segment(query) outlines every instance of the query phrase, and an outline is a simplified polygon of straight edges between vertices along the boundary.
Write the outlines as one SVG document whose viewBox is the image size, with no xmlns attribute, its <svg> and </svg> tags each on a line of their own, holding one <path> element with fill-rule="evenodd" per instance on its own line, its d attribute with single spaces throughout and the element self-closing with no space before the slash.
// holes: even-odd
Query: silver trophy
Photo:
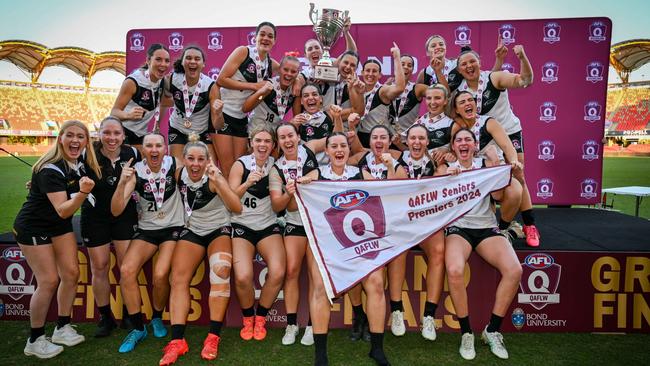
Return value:
<svg viewBox="0 0 650 366">
<path fill-rule="evenodd" d="M 314 3 L 310 3 L 310 9 L 309 14 L 317 40 L 321 43 L 324 51 L 322 56 L 314 70 L 314 78 L 327 81 L 338 81 L 338 68 L 334 66 L 329 51 L 339 38 L 346 22 L 348 18 L 348 11 L 342 11 L 334 9 L 322 9 L 320 17 L 315 7 Z"/>
</svg>

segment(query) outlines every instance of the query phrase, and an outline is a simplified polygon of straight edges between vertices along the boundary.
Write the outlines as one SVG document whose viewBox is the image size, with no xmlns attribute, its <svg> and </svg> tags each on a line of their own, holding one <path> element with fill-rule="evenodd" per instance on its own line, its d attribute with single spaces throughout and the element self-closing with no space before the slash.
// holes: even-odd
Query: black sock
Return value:
<svg viewBox="0 0 650 366">
<path fill-rule="evenodd" d="M 175 325 L 171 325 L 171 339 L 174 340 L 179 339 L 183 339 L 186 326 L 185 324 L 173 324 Z"/>
<path fill-rule="evenodd" d="M 315 363 L 317 364 L 327 362 L 327 341 L 328 333 L 322 334 L 314 334 L 315 356 Z"/>
<path fill-rule="evenodd" d="M 310 317 L 307 324 L 307 326 L 312 326 L 312 322 Z"/>
<path fill-rule="evenodd" d="M 509 227 L 511 222 L 507 222 L 502 219 L 499 219 L 499 221 L 498 226 L 499 230 L 505 230 Z"/>
<path fill-rule="evenodd" d="M 71 316 L 63 316 L 59 315 L 57 321 L 57 329 L 60 329 L 71 322 Z"/>
<path fill-rule="evenodd" d="M 371 352 L 374 350 L 379 349 L 383 349 L 383 343 L 384 333 L 376 333 L 370 332 Z"/>
<path fill-rule="evenodd" d="M 104 305 L 106 306 L 102 306 L 98 307 L 98 310 L 101 316 L 102 317 L 108 319 L 113 319 L 111 310 L 110 305 Z"/>
<path fill-rule="evenodd" d="M 435 317 L 434 315 L 438 305 L 435 303 L 431 303 L 433 302 L 426 301 L 425 303 L 424 312 L 423 316 L 425 317 L 428 316 Z"/>
<path fill-rule="evenodd" d="M 250 307 L 245 309 L 242 309 L 242 313 L 243 317 L 251 317 L 255 315 L 255 310 L 253 306 Z"/>
<path fill-rule="evenodd" d="M 123 320 L 128 318 L 128 314 L 129 316 L 128 310 L 125 304 L 123 304 L 122 309 L 122 318 Z"/>
<path fill-rule="evenodd" d="M 269 309 L 259 304 L 258 304 L 255 315 L 263 317 L 266 317 L 269 311 Z"/>
<path fill-rule="evenodd" d="M 137 313 L 128 315 L 134 330 L 143 331 L 144 327 L 142 318 L 142 314 L 141 312 L 137 312 Z"/>
<path fill-rule="evenodd" d="M 30 336 L 29 340 L 32 344 L 33 343 L 37 340 L 36 339 L 45 334 L 45 328 L 44 326 L 42 327 L 34 328 L 30 328 Z"/>
<path fill-rule="evenodd" d="M 396 301 L 390 300 L 390 306 L 391 312 L 397 311 L 401 311 L 402 313 L 404 310 L 402 300 Z"/>
<path fill-rule="evenodd" d="M 530 210 L 521 211 L 522 220 L 525 226 L 535 225 L 535 219 L 533 213 L 533 209 L 528 209 Z"/>
<path fill-rule="evenodd" d="M 463 318 L 458 318 L 458 320 L 460 324 L 461 330 L 461 334 L 469 333 L 473 333 L 472 332 L 470 324 L 469 316 L 467 316 Z"/>
<path fill-rule="evenodd" d="M 287 316 L 287 325 L 297 325 L 297 313 L 288 313 Z"/>
<path fill-rule="evenodd" d="M 211 319 L 210 324 L 210 328 L 209 333 L 219 336 L 220 336 L 221 330 L 223 323 L 222 321 L 212 321 Z"/>
<path fill-rule="evenodd" d="M 352 307 L 354 316 L 359 319 L 367 317 L 363 309 L 363 307 L 360 303 L 360 305 L 353 305 Z"/>
<path fill-rule="evenodd" d="M 496 332 L 500 331 L 500 328 L 503 318 L 493 313 L 491 316 L 489 324 L 487 328 L 487 332 Z"/>
<path fill-rule="evenodd" d="M 157 310 L 153 309 L 152 315 L 152 319 L 159 318 L 157 319 L 162 319 L 163 310 Z"/>
</svg>

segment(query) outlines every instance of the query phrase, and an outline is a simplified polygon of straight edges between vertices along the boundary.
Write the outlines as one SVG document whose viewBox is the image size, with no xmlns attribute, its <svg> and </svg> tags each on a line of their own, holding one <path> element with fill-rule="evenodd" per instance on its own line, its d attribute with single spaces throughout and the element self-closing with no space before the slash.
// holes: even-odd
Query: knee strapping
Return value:
<svg viewBox="0 0 650 366">
<path fill-rule="evenodd" d="M 232 264 L 232 254 L 225 252 L 217 252 L 210 255 L 209 260 L 210 271 L 209 278 L 211 286 L 211 290 L 209 294 L 210 297 L 230 297 L 230 271 Z"/>
</svg>

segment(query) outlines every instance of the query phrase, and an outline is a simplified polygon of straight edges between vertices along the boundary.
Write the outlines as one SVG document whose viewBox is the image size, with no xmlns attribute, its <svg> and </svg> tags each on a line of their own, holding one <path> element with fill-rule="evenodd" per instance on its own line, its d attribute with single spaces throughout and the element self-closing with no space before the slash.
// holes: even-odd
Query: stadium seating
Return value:
<svg viewBox="0 0 650 366">
<path fill-rule="evenodd" d="M 643 130 L 647 129 L 650 122 L 650 88 L 646 85 L 639 87 L 617 88 L 609 88 L 607 99 L 607 119 L 613 122 L 612 128 L 617 131 L 636 130 Z"/>
</svg>

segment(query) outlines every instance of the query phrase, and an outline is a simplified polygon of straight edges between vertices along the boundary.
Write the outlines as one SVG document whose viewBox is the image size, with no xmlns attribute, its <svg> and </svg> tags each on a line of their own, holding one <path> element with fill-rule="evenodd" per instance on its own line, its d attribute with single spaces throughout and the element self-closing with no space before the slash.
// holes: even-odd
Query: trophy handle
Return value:
<svg viewBox="0 0 650 366">
<path fill-rule="evenodd" d="M 318 11 L 313 8 L 315 8 L 315 4 L 314 3 L 310 3 L 309 17 L 313 24 L 314 25 L 316 25 L 317 19 Z M 316 19 L 314 19 L 313 15 L 316 15 Z"/>
</svg>

